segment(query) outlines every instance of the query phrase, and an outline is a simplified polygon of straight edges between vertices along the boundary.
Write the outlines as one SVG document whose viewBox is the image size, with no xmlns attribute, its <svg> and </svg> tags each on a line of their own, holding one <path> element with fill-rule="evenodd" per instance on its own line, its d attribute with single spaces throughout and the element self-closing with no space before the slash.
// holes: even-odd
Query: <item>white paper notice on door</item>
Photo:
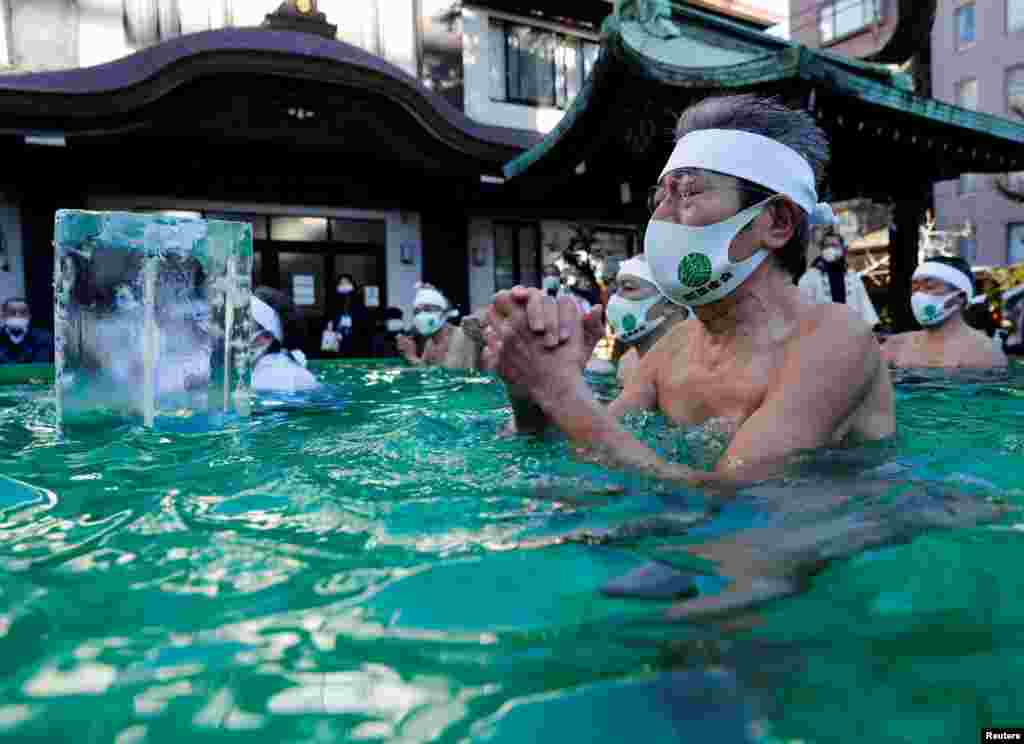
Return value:
<svg viewBox="0 0 1024 744">
<path fill-rule="evenodd" d="M 316 304 L 315 291 L 315 277 L 312 275 L 300 274 L 292 274 L 292 294 L 294 303 L 298 306 L 312 306 Z"/>
<path fill-rule="evenodd" d="M 380 296 L 379 287 L 374 285 L 368 285 L 364 287 L 364 302 L 367 307 L 380 307 Z"/>
</svg>

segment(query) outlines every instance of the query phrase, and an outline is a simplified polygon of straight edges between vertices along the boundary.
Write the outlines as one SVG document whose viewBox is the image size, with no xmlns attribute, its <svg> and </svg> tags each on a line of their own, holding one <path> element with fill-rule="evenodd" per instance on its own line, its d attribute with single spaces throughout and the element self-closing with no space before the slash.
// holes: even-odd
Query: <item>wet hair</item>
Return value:
<svg viewBox="0 0 1024 744">
<path fill-rule="evenodd" d="M 2 311 L 5 315 L 9 310 L 9 305 L 15 303 L 19 303 L 24 304 L 28 307 L 28 302 L 26 298 L 19 296 L 15 296 L 7 299 L 3 302 L 2 307 Z M 31 314 L 31 308 L 30 311 Z"/>
<path fill-rule="evenodd" d="M 968 278 L 972 291 L 972 295 L 977 292 L 977 288 L 973 272 L 968 262 L 960 256 L 936 256 L 927 259 L 927 262 L 940 263 L 951 267 L 961 272 Z"/>
<path fill-rule="evenodd" d="M 296 346 L 295 342 L 299 335 L 297 331 L 298 319 L 296 307 L 288 295 L 276 289 L 265 286 L 260 286 L 253 289 L 253 294 L 272 308 L 278 315 L 281 321 L 283 340 L 279 342 L 275 337 L 267 349 L 267 354 L 271 354 L 281 351 L 285 351 L 291 356 L 290 351 Z"/>
<path fill-rule="evenodd" d="M 821 185 L 830 156 L 827 137 L 808 113 L 787 107 L 777 97 L 766 97 L 753 94 L 708 97 L 688 107 L 681 115 L 676 126 L 675 134 L 677 141 L 691 132 L 708 129 L 732 129 L 750 132 L 776 140 L 799 153 L 811 166 L 817 186 Z M 810 216 L 799 210 L 800 215 L 793 236 L 787 244 L 772 254 L 773 260 L 795 280 L 804 272 L 806 265 L 806 254 L 811 235 Z M 741 209 L 746 209 L 774 193 L 764 187 L 738 178 L 751 192 L 741 191 Z"/>
</svg>

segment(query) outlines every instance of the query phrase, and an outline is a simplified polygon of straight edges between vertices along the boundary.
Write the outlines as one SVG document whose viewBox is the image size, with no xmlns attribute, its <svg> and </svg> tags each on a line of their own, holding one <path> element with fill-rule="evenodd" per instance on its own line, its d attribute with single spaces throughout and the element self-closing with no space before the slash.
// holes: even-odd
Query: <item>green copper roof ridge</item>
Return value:
<svg viewBox="0 0 1024 744">
<path fill-rule="evenodd" d="M 702 80 L 723 88 L 738 87 L 792 77 L 821 83 L 830 88 L 850 91 L 861 100 L 896 111 L 998 137 L 1014 143 L 1024 144 L 1024 125 L 995 115 L 971 111 L 934 99 L 920 97 L 895 82 L 904 75 L 877 64 L 853 60 L 768 35 L 687 7 L 675 6 L 678 13 L 725 29 L 761 43 L 768 41 L 775 51 L 766 50 L 766 55 L 735 65 L 701 68 L 676 67 L 679 71 L 700 69 Z M 538 144 L 503 166 L 503 171 L 508 180 L 519 176 L 556 146 L 587 108 L 613 57 L 617 57 L 647 78 L 653 70 L 671 70 L 671 64 L 652 59 L 629 45 L 622 35 L 621 2 L 601 26 L 603 41 L 599 58 L 583 87 L 559 123 Z M 725 70 L 733 74 L 745 67 L 751 70 L 771 68 L 772 72 L 737 81 L 722 80 Z M 673 84 L 665 77 L 658 82 Z"/>
</svg>

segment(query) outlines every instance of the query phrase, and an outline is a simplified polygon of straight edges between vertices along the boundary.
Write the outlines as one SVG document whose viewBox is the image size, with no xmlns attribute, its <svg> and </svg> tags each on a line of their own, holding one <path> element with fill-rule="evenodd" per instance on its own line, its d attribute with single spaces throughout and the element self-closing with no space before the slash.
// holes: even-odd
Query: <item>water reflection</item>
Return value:
<svg viewBox="0 0 1024 744">
<path fill-rule="evenodd" d="M 19 739 L 46 739 L 58 730 L 122 744 L 247 737 L 256 741 L 520 741 L 703 738 L 697 712 L 739 738 L 810 739 L 839 720 L 855 720 L 866 741 L 892 740 L 882 720 L 945 727 L 944 735 L 974 734 L 981 719 L 967 703 L 939 707 L 936 685 L 994 717 L 1024 709 L 1024 693 L 1016 692 L 1024 614 L 1016 557 L 1024 544 L 1019 515 L 981 527 L 986 508 L 1024 505 L 1018 433 L 1024 398 L 1016 380 L 974 385 L 906 384 L 898 390 L 900 436 L 878 447 L 820 452 L 795 464 L 786 481 L 743 494 L 731 507 L 708 516 L 703 495 L 573 461 L 565 442 L 496 438 L 507 411 L 501 387 L 482 377 L 384 367 L 338 368 L 323 374 L 348 402 L 332 411 L 258 405 L 251 420 L 222 429 L 150 431 L 103 415 L 57 442 L 35 427 L 53 407 L 44 394 L 2 391 L 0 435 L 20 453 L 2 461 L 10 481 L 0 481 L 0 560 L 9 570 L 0 575 L 0 641 L 8 687 L 0 699 L 0 733 Z M 797 595 L 757 609 L 758 625 L 665 623 L 671 602 L 606 597 L 599 587 L 654 559 L 730 580 L 744 555 L 772 565 L 767 578 L 805 578 Z M 713 459 L 729 435 L 715 428 L 679 429 L 646 415 L 629 425 L 666 455 L 696 464 Z M 684 558 L 697 541 L 716 548 L 716 566 Z"/>
</svg>

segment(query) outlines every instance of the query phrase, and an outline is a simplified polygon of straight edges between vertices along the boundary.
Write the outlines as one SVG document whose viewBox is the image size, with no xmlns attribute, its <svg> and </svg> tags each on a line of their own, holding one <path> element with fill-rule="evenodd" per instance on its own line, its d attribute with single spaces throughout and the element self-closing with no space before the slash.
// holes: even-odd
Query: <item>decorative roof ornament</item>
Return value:
<svg viewBox="0 0 1024 744">
<path fill-rule="evenodd" d="M 679 37 L 682 33 L 680 29 L 672 20 L 672 0 L 640 0 L 640 18 L 646 31 L 654 37 L 662 39 L 669 39 Z"/>
<path fill-rule="evenodd" d="M 317 0 L 286 0 L 273 12 L 265 17 L 262 27 L 271 30 L 286 30 L 313 34 L 333 39 L 337 37 L 337 26 L 327 22 L 326 15 L 318 10 Z"/>
</svg>

